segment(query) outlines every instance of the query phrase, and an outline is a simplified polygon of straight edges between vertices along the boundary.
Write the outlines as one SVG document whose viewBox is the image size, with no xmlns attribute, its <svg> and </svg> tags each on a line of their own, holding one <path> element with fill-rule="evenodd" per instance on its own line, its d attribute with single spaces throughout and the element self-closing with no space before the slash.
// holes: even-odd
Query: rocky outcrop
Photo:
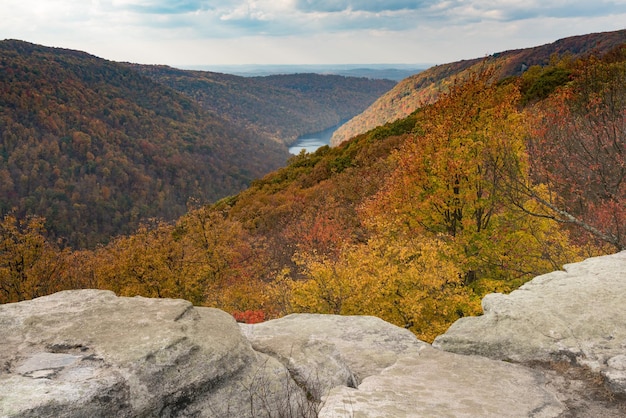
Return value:
<svg viewBox="0 0 626 418">
<path fill-rule="evenodd" d="M 617 394 L 626 395 L 626 251 L 616 254 L 588 259 L 582 262 L 564 266 L 564 271 L 558 271 L 537 277 L 508 295 L 496 294 L 487 295 L 483 300 L 484 316 L 459 319 L 444 335 L 438 336 L 433 345 L 443 350 L 459 353 L 477 355 L 520 363 L 565 361 L 574 365 L 587 367 L 605 377 L 611 390 Z"/>
<path fill-rule="evenodd" d="M 556 393 L 547 387 L 544 373 L 507 363 L 473 356 L 465 356 L 442 352 L 425 346 L 420 352 L 399 357 L 397 362 L 379 374 L 366 378 L 357 389 L 336 386 L 325 398 L 319 417 L 469 417 L 558 417 L 566 410 L 565 406 L 558 398 Z"/>
<path fill-rule="evenodd" d="M 315 393 L 323 393 L 336 386 L 356 387 L 364 378 L 377 374 L 397 362 L 399 356 L 411 352 L 415 353 L 428 344 L 420 341 L 409 331 L 395 326 L 375 317 L 367 316 L 348 316 L 309 314 L 293 314 L 279 319 L 252 325 L 241 324 L 243 332 L 251 342 L 254 349 L 278 359 L 289 368 L 296 380 L 313 388 Z"/>
<path fill-rule="evenodd" d="M 280 360 L 311 394 L 324 394 L 319 417 L 400 417 L 404 416 L 505 417 L 557 417 L 566 408 L 545 385 L 546 380 L 542 373 L 523 367 L 475 356 L 465 356 L 439 351 L 418 340 L 408 331 L 373 317 L 320 315 L 304 315 L 300 314 L 254 325 L 242 325 L 245 335 L 251 340 L 253 348 Z"/>
<path fill-rule="evenodd" d="M 200 417 L 313 416 L 411 416 L 440 414 L 456 416 L 556 416 L 565 409 L 555 395 L 545 387 L 545 380 L 540 372 L 494 360 L 441 352 L 418 340 L 408 331 L 373 317 L 347 317 L 327 315 L 293 315 L 256 325 L 241 325 L 241 331 L 230 315 L 215 309 L 195 307 L 181 300 L 118 297 L 107 291 L 84 290 L 63 292 L 30 301 L 0 306 L 0 324 L 4 336 L 0 344 L 0 417 L 75 417 L 196 416 Z"/>
<path fill-rule="evenodd" d="M 416 339 L 410 332 L 373 317 L 297 314 L 255 325 L 237 324 L 231 316 L 216 309 L 195 307 L 183 300 L 117 297 L 109 291 L 83 290 L 62 292 L 35 300 L 0 306 L 0 417 L 280 417 L 423 417 L 572 417 L 583 416 L 622 417 L 626 412 L 626 315 L 622 305 L 626 291 L 626 252 L 565 266 L 565 271 L 540 276 L 509 295 L 490 295 L 484 299 L 484 316 L 459 320 L 431 346 Z"/>
<path fill-rule="evenodd" d="M 91 290 L 61 292 L 53 295 L 15 304 L 0 305 L 0 417 L 79 417 L 196 416 L 203 417 L 304 415 L 307 402 L 303 392 L 290 378 L 284 366 L 272 358 L 254 351 L 231 316 L 217 309 L 193 307 L 189 302 L 178 300 L 116 297 L 112 292 Z"/>
</svg>

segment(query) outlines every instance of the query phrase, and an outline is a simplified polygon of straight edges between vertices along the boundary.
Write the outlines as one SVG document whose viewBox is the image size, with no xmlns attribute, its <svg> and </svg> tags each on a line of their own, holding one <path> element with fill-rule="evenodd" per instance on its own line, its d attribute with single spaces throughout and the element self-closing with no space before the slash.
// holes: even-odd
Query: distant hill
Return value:
<svg viewBox="0 0 626 418">
<path fill-rule="evenodd" d="M 40 46 L 16 40 L 0 41 L 0 215 L 13 211 L 20 217 L 31 215 L 45 216 L 50 234 L 75 247 L 92 247 L 114 235 L 133 231 L 141 219 L 152 217 L 173 219 L 183 214 L 190 197 L 207 202 L 241 191 L 252 180 L 285 164 L 289 156 L 286 147 L 243 128 L 204 109 L 192 99 L 141 74 L 127 65 L 104 60 L 82 52 Z"/>
<path fill-rule="evenodd" d="M 230 74 L 247 77 L 312 73 L 327 75 L 337 75 L 353 77 L 364 77 L 374 79 L 384 79 L 396 81 L 396 82 L 425 70 L 433 65 L 432 63 L 424 63 L 420 64 L 344 64 L 340 65 L 324 64 L 308 64 L 278 65 L 274 64 L 258 65 L 251 64 L 245 65 L 187 66 L 182 69 L 209 71 Z"/>
<path fill-rule="evenodd" d="M 565 38 L 552 43 L 536 47 L 507 51 L 494 54 L 488 57 L 461 61 L 435 66 L 401 81 L 391 90 L 377 100 L 366 110 L 343 125 L 334 133 L 331 144 L 336 146 L 354 136 L 389 122 L 405 117 L 423 105 L 435 101 L 440 91 L 445 91 L 455 78 L 460 77 L 468 70 L 484 65 L 496 67 L 499 78 L 518 75 L 533 65 L 548 65 L 551 56 L 569 54 L 576 58 L 592 53 L 603 54 L 626 41 L 626 30 L 618 31 L 590 34 Z"/>
<path fill-rule="evenodd" d="M 387 79 L 397 81 L 397 82 L 423 71 L 426 68 L 413 68 L 409 69 L 399 68 L 371 68 L 366 67 L 362 68 L 356 68 L 338 72 L 336 74 L 357 77 L 365 77 L 375 79 Z"/>
<path fill-rule="evenodd" d="M 183 70 L 165 66 L 132 65 L 133 68 L 157 81 L 183 93 L 201 104 L 204 108 L 222 116 L 237 125 L 245 127 L 261 135 L 285 144 L 290 144 L 301 135 L 322 130 L 336 125 L 362 112 L 379 97 L 394 86 L 395 82 L 388 80 L 377 80 L 360 77 L 347 77 L 338 75 L 302 74 L 276 75 L 257 77 L 244 77 L 214 72 Z"/>
</svg>

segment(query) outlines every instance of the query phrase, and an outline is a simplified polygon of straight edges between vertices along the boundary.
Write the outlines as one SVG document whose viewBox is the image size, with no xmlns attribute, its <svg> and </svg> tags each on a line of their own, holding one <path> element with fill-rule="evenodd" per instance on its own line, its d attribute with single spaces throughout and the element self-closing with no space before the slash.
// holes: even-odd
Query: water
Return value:
<svg viewBox="0 0 626 418">
<path fill-rule="evenodd" d="M 330 140 L 336 129 L 338 129 L 341 124 L 337 125 L 319 132 L 304 135 L 300 137 L 290 146 L 289 151 L 292 154 L 297 155 L 304 149 L 308 153 L 314 152 L 321 147 L 330 144 Z"/>
</svg>

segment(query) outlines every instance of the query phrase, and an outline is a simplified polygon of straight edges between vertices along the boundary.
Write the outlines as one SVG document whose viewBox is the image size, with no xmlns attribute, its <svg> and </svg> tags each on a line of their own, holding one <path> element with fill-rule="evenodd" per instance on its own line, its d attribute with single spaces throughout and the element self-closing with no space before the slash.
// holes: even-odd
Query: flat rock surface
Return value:
<svg viewBox="0 0 626 418">
<path fill-rule="evenodd" d="M 474 356 L 464 356 L 440 351 L 417 339 L 412 333 L 374 317 L 295 314 L 283 318 L 256 325 L 241 325 L 244 333 L 251 341 L 254 348 L 278 359 L 308 384 L 314 386 L 323 399 L 320 417 L 423 417 L 447 416 L 452 417 L 558 417 L 566 408 L 547 387 L 544 373 L 503 362 Z"/>
<path fill-rule="evenodd" d="M 197 308 L 183 300 L 116 297 L 111 291 L 81 290 L 64 292 L 20 303 L 0 305 L 0 416 L 110 417 L 161 416 L 252 416 L 252 410 L 263 411 L 262 403 L 276 409 L 285 408 L 285 394 L 289 393 L 295 403 L 302 396 L 282 365 L 274 359 L 253 351 L 231 316 L 217 309 Z"/>
<path fill-rule="evenodd" d="M 340 417 L 499 417 L 558 417 L 565 411 L 565 407 L 545 385 L 546 380 L 543 374 L 521 366 L 474 356 L 466 356 L 443 352 L 426 346 L 420 352 L 400 357 L 396 363 L 379 374 L 366 378 L 357 389 L 335 387 L 326 398 L 319 416 L 323 418 Z"/>
<path fill-rule="evenodd" d="M 537 277 L 508 295 L 497 294 L 487 295 L 483 300 L 484 316 L 463 318 L 454 323 L 446 333 L 436 338 L 434 346 L 447 351 L 466 354 L 476 354 L 492 358 L 522 363 L 563 361 L 586 367 L 605 376 L 612 390 L 618 394 L 626 394 L 626 252 L 588 259 L 582 262 L 564 266 L 564 271 L 557 271 Z"/>
</svg>

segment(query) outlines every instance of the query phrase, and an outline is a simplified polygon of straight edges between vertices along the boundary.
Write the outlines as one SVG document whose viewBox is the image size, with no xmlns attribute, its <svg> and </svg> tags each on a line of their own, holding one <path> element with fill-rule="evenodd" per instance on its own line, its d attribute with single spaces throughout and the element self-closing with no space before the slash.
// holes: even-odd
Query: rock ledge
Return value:
<svg viewBox="0 0 626 418">
<path fill-rule="evenodd" d="M 586 416 L 619 417 L 626 415 L 626 311 L 623 306 L 626 289 L 626 252 L 565 266 L 564 270 L 537 277 L 510 295 L 489 295 L 483 300 L 484 316 L 459 320 L 432 345 L 419 341 L 408 331 L 373 317 L 297 314 L 255 325 L 237 324 L 231 316 L 217 309 L 195 307 L 183 300 L 117 297 L 109 291 L 87 290 L 68 291 L 20 303 L 0 305 L 0 417 L 155 417 L 277 417 L 281 416 L 326 417 L 567 417 Z"/>
</svg>

